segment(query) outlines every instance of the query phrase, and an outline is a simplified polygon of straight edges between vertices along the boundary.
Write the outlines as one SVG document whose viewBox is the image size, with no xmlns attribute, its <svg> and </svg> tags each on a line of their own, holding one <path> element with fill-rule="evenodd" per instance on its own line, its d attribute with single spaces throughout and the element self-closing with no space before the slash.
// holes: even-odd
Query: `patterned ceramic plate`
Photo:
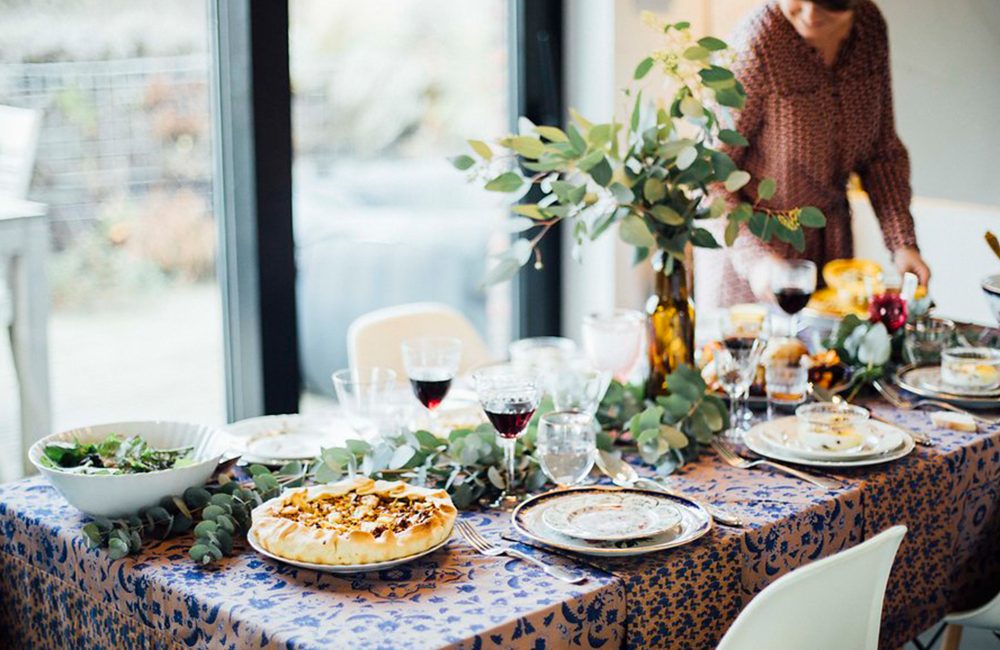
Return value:
<svg viewBox="0 0 1000 650">
<path fill-rule="evenodd" d="M 816 446 L 822 442 L 818 437 L 814 440 L 804 439 L 800 432 L 797 418 L 793 416 L 759 424 L 759 437 L 772 447 L 792 457 L 803 459 L 837 461 L 870 458 L 890 453 L 903 445 L 903 432 L 895 428 L 871 427 L 868 422 L 864 425 L 866 430 L 858 439 L 860 443 L 855 446 L 835 450 Z"/>
<path fill-rule="evenodd" d="M 513 527 L 520 533 L 536 541 L 554 548 L 595 556 L 628 556 L 639 555 L 681 546 L 690 543 L 708 533 L 712 526 L 712 519 L 702 507 L 686 498 L 633 488 L 622 488 L 607 486 L 585 486 L 551 491 L 531 498 L 519 505 L 512 514 Z M 577 497 L 582 494 L 624 494 L 638 496 L 653 496 L 670 500 L 680 516 L 680 522 L 672 530 L 648 537 L 616 541 L 589 541 L 568 536 L 549 527 L 544 520 L 545 510 L 564 499 Z"/>
<path fill-rule="evenodd" d="M 250 531 L 247 535 L 247 541 L 254 551 L 273 560 L 297 567 L 323 572 L 338 574 L 347 574 L 383 570 L 406 563 L 434 552 L 448 544 L 450 537 L 438 544 L 422 552 L 390 561 L 358 565 L 334 565 L 316 564 L 287 559 L 276 555 L 268 551 L 261 546 L 254 532 Z"/>
<path fill-rule="evenodd" d="M 266 416 L 244 419 L 223 428 L 233 439 L 234 451 L 239 452 L 244 461 L 269 465 L 281 465 L 292 460 L 311 460 L 320 455 L 321 448 L 342 444 L 346 440 L 358 436 L 345 420 L 337 415 L 303 415 L 292 414 Z"/>
<path fill-rule="evenodd" d="M 991 402 L 994 408 L 1000 407 L 1000 388 L 992 389 L 959 388 L 947 385 L 941 380 L 940 365 L 930 365 L 926 366 L 908 366 L 900 369 L 897 374 L 897 383 L 905 389 L 918 395 L 927 396 L 948 400 L 978 400 L 982 399 Z M 917 392 L 913 387 L 926 391 L 923 393 Z"/>
<path fill-rule="evenodd" d="M 854 467 L 879 464 L 896 460 L 905 456 L 913 450 L 915 445 L 913 439 L 903 430 L 888 423 L 877 421 L 870 421 L 870 426 L 886 435 L 899 434 L 902 439 L 900 446 L 880 455 L 840 460 L 830 460 L 808 459 L 793 454 L 772 445 L 762 434 L 763 428 L 772 426 L 798 426 L 795 417 L 790 417 L 757 424 L 746 433 L 745 440 L 747 447 L 756 454 L 776 460 L 817 467 L 833 468 Z M 787 425 L 784 421 L 791 421 Z"/>
<path fill-rule="evenodd" d="M 671 499 L 659 494 L 634 494 L 626 492 L 583 491 L 577 494 L 554 500 L 542 513 L 542 520 L 549 528 L 567 536 L 590 541 L 621 541 L 675 532 L 681 521 L 681 514 Z"/>
</svg>

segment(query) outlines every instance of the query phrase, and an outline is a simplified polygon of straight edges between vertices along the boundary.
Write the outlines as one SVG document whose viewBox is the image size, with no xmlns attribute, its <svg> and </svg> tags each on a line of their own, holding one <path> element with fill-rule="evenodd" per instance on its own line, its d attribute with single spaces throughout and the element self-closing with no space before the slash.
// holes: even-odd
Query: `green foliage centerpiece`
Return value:
<svg viewBox="0 0 1000 650">
<path fill-rule="evenodd" d="M 662 47 L 638 63 L 633 78 L 638 82 L 654 71 L 663 76 L 668 100 L 647 101 L 640 90 L 626 89 L 630 109 L 626 119 L 596 124 L 571 110 L 572 119 L 563 127 L 534 125 L 522 118 L 520 132 L 491 143 L 470 139 L 471 153 L 452 158 L 453 165 L 490 191 L 505 192 L 521 199 L 535 186 L 540 190 L 511 209 L 517 215 L 513 228 L 528 232 L 501 255 L 486 279 L 487 284 L 508 280 L 534 257 L 536 269 L 543 264 L 537 244 L 557 224 L 566 222 L 576 242 L 575 258 L 585 240 L 595 240 L 616 225 L 620 238 L 634 247 L 636 264 L 652 256 L 657 275 L 657 300 L 648 306 L 652 336 L 648 395 L 654 397 L 666 393 L 666 376 L 684 363 L 693 363 L 694 314 L 685 269 L 687 247 L 719 248 L 721 244 L 705 224 L 724 217 L 724 243 L 731 246 L 743 225 L 766 242 L 775 238 L 803 251 L 806 242 L 803 227 L 823 227 L 826 217 L 813 206 L 778 209 L 767 204 L 777 190 L 774 179 L 763 178 L 755 185 L 756 202 L 728 201 L 721 191 L 713 195 L 713 188 L 735 193 L 752 181 L 750 174 L 739 168 L 726 151 L 748 146 L 747 140 L 734 129 L 730 110 L 743 108 L 746 91 L 726 64 L 733 56 L 726 43 L 711 36 L 695 39 L 687 22 L 664 23 L 646 11 L 643 21 L 662 35 Z"/>
</svg>

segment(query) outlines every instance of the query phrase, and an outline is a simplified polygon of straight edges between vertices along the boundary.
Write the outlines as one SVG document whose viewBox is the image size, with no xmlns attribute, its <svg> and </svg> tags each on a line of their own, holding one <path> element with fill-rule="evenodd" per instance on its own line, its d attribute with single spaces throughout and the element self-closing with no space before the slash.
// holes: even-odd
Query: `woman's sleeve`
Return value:
<svg viewBox="0 0 1000 650">
<path fill-rule="evenodd" d="M 723 145 L 719 148 L 731 157 L 737 167 L 742 168 L 748 150 L 754 146 L 763 123 L 766 99 L 769 94 L 764 58 L 760 54 L 756 43 L 750 43 L 741 48 L 732 69 L 736 77 L 744 87 L 746 94 L 746 101 L 743 109 L 735 113 L 734 128 L 750 142 L 749 147 L 738 147 Z M 738 236 L 730 250 L 729 258 L 733 268 L 740 277 L 746 279 L 750 272 L 753 262 L 770 254 L 768 246 L 749 231 L 747 225 L 743 222 Z M 745 200 L 753 203 L 755 198 L 748 194 L 749 187 L 756 184 L 750 183 L 742 189 L 734 193 L 721 188 L 717 191 L 725 198 L 729 210 L 734 209 L 738 203 Z M 724 227 L 724 223 L 719 225 L 720 229 Z"/>
<path fill-rule="evenodd" d="M 880 224 L 886 246 L 893 252 L 902 247 L 917 248 L 913 219 L 910 210 L 912 191 L 910 181 L 910 163 L 907 150 L 897 134 L 895 124 L 888 50 L 888 40 L 884 22 L 881 22 L 879 35 L 884 45 L 878 49 L 879 55 L 877 65 L 882 75 L 882 107 L 880 119 L 880 132 L 871 157 L 857 171 Z"/>
</svg>

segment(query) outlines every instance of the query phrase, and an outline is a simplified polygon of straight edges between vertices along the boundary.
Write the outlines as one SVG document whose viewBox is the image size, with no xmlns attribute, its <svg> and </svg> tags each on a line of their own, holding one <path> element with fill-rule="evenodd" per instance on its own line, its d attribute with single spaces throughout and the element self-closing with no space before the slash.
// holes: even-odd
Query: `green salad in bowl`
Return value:
<svg viewBox="0 0 1000 650">
<path fill-rule="evenodd" d="M 113 432 L 98 443 L 83 443 L 77 438 L 71 442 L 57 441 L 47 444 L 43 449 L 43 454 L 39 459 L 41 464 L 51 469 L 97 475 L 143 473 L 187 466 L 195 462 L 192 457 L 193 445 L 170 449 L 158 449 L 151 446 L 145 439 L 137 434 L 127 438 Z"/>
<path fill-rule="evenodd" d="M 231 442 L 223 432 L 206 425 L 169 421 L 146 420 L 142 421 L 124 421 L 80 427 L 46 436 L 31 446 L 28 455 L 35 467 L 69 503 L 88 514 L 114 517 L 131 515 L 145 507 L 157 504 L 162 498 L 182 494 L 186 488 L 205 484 L 210 478 L 224 452 L 231 447 Z"/>
</svg>

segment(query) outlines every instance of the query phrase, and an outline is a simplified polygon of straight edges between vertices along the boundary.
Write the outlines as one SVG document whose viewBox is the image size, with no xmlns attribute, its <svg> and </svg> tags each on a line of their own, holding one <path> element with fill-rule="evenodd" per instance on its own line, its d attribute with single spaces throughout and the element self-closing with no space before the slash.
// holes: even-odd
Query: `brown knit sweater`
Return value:
<svg viewBox="0 0 1000 650">
<path fill-rule="evenodd" d="M 696 250 L 696 299 L 700 309 L 754 300 L 746 278 L 755 260 L 770 251 L 785 257 L 805 257 L 821 265 L 832 259 L 852 256 L 851 214 L 845 191 L 850 172 L 857 172 L 873 206 L 889 250 L 917 246 L 909 206 L 911 198 L 909 155 L 895 132 L 886 23 L 872 0 L 863 0 L 856 6 L 851 32 L 842 45 L 832 68 L 825 65 L 819 53 L 800 37 L 772 0 L 747 18 L 734 41 L 739 56 L 733 70 L 748 92 L 745 108 L 735 114 L 736 129 L 749 140 L 749 147 L 726 149 L 738 166 L 750 172 L 754 180 L 728 200 L 756 201 L 756 182 L 770 176 L 777 181 L 777 193 L 761 206 L 778 210 L 813 204 L 827 215 L 826 228 L 806 231 L 806 251 L 800 254 L 781 242 L 763 244 L 744 228 L 733 248 L 719 251 Z M 725 223 L 715 223 L 720 239 Z"/>
</svg>

